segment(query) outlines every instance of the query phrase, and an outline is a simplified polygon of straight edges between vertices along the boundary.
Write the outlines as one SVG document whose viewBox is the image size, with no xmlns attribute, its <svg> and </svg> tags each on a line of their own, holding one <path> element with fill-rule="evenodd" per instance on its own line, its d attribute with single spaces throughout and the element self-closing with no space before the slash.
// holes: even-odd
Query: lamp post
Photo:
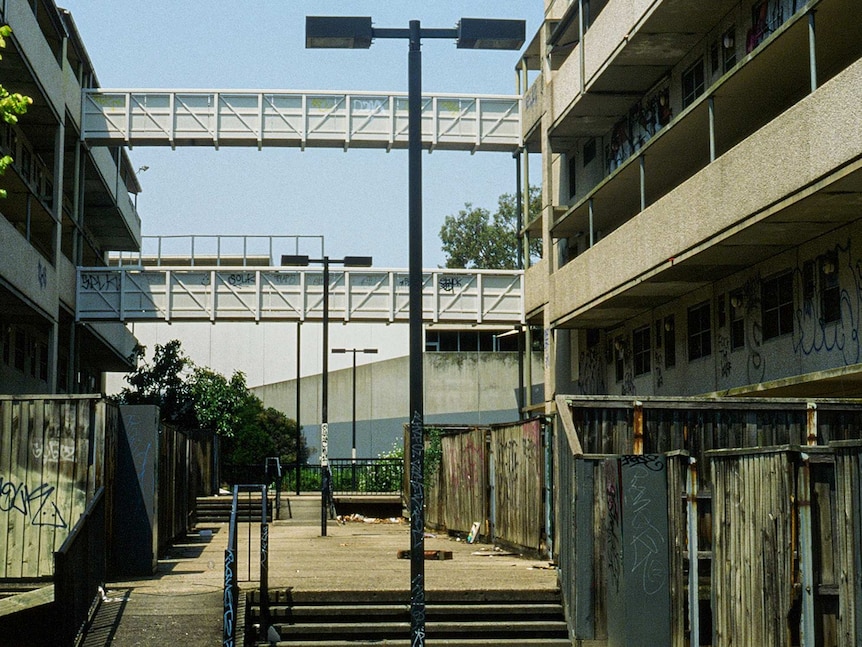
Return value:
<svg viewBox="0 0 862 647">
<path fill-rule="evenodd" d="M 370 17 L 320 17 L 306 16 L 306 48 L 369 48 L 374 38 L 408 39 L 408 139 L 409 337 L 409 408 L 410 423 L 409 442 L 410 469 L 411 633 L 411 646 L 425 647 L 424 524 L 424 436 L 422 304 L 422 227 L 421 108 L 421 38 L 455 39 L 458 48 L 516 50 L 525 42 L 525 24 L 524 20 L 461 19 L 456 28 L 440 29 L 422 29 L 418 20 L 410 21 L 408 29 L 374 28 Z"/>
<path fill-rule="evenodd" d="M 356 451 L 356 355 L 359 354 L 378 354 L 378 348 L 365 348 L 361 349 L 355 348 L 335 348 L 330 351 L 334 354 L 341 354 L 352 353 L 352 446 L 351 457 L 354 464 L 357 458 Z"/>
<path fill-rule="evenodd" d="M 323 326 L 322 344 L 321 415 L 321 445 L 320 454 L 321 476 L 321 536 L 327 536 L 327 519 L 328 505 L 331 498 L 331 476 L 328 460 L 328 371 L 329 341 L 328 335 L 329 329 L 329 264 L 339 264 L 350 267 L 371 267 L 373 258 L 362 256 L 346 256 L 341 259 L 332 259 L 327 256 L 316 259 L 310 258 L 306 255 L 282 255 L 281 260 L 282 266 L 307 266 L 311 263 L 320 263 L 323 267 L 323 312 L 322 316 Z"/>
</svg>

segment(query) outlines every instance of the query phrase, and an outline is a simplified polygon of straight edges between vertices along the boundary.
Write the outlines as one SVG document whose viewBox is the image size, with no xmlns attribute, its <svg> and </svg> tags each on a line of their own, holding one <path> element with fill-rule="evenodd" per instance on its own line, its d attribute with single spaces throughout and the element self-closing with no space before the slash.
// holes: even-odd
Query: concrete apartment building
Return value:
<svg viewBox="0 0 862 647">
<path fill-rule="evenodd" d="M 518 68 L 524 103 L 525 166 L 541 159 L 543 206 L 542 215 L 526 225 L 527 234 L 544 240 L 544 258 L 526 271 L 527 322 L 544 330 L 546 407 L 552 409 L 553 393 L 631 395 L 765 394 L 770 396 L 847 397 L 860 395 L 862 294 L 862 126 L 858 115 L 862 86 L 862 4 L 856 0 L 717 0 L 710 2 L 667 0 L 545 0 L 546 21 L 522 55 Z"/>
<path fill-rule="evenodd" d="M 56 6 L 52 0 L 5 0 L 0 7 L 0 20 L 14 30 L 0 59 L 0 76 L 5 89 L 32 97 L 33 103 L 16 124 L 0 123 L 0 154 L 13 156 L 14 161 L 1 178 L 9 197 L 0 201 L 0 332 L 3 336 L 0 362 L 0 394 L 97 392 L 102 389 L 103 372 L 128 370 L 135 339 L 122 323 L 76 324 L 75 319 L 76 266 L 104 266 L 108 251 L 139 249 L 141 224 L 131 196 L 141 190 L 124 148 L 88 147 L 80 139 L 81 90 L 99 84 L 70 14 Z"/>
</svg>

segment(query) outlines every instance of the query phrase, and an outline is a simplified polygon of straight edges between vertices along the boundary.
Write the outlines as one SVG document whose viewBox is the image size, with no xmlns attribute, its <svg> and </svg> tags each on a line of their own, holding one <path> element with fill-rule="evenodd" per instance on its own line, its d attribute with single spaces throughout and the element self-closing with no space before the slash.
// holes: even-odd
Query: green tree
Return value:
<svg viewBox="0 0 862 647">
<path fill-rule="evenodd" d="M 207 368 L 195 367 L 190 379 L 190 392 L 196 417 L 200 426 L 214 431 L 221 436 L 228 437 L 233 436 L 240 419 L 240 413 L 249 398 L 253 397 L 248 390 L 243 372 L 235 372 L 229 381 L 222 375 Z"/>
<path fill-rule="evenodd" d="M 16 93 L 11 93 L 4 87 L 0 84 L 0 116 L 7 123 L 12 124 L 17 123 L 19 115 L 26 113 L 28 106 L 33 103 L 32 98 Z M 0 49 L 6 48 L 6 39 L 11 35 L 12 31 L 8 25 L 2 25 L 0 28 Z M 0 158 L 0 174 L 1 176 L 13 161 L 13 157 L 5 155 Z M 6 189 L 0 189 L 0 198 L 6 198 Z"/>
<path fill-rule="evenodd" d="M 518 218 L 516 199 L 512 194 L 504 194 L 498 198 L 497 210 L 493 213 L 483 207 L 474 207 L 470 202 L 456 215 L 447 215 L 439 234 L 446 259 L 446 268 L 483 269 L 515 269 L 518 263 L 519 245 L 517 228 Z M 541 207 L 540 187 L 531 187 L 529 206 L 530 220 L 538 217 Z M 531 257 L 541 256 L 540 240 L 531 241 Z"/>
<path fill-rule="evenodd" d="M 206 367 L 198 367 L 183 353 L 180 340 L 173 340 L 164 345 L 156 345 L 152 363 L 144 362 L 145 348 L 140 346 L 134 350 L 139 366 L 125 378 L 131 387 L 124 388 L 116 399 L 123 404 L 154 404 L 160 407 L 162 421 L 186 428 L 199 428 L 213 431 L 222 438 L 222 458 L 224 462 L 241 465 L 262 465 L 267 457 L 278 456 L 283 464 L 295 463 L 298 452 L 300 462 L 307 462 L 308 451 L 303 437 L 296 448 L 296 422 L 275 409 L 264 407 L 262 401 L 248 390 L 245 375 L 237 370 L 230 379 Z"/>
<path fill-rule="evenodd" d="M 138 345 L 134 350 L 138 366 L 125 378 L 131 388 L 123 388 L 118 397 L 119 402 L 126 404 L 154 404 L 160 406 L 161 418 L 167 422 L 185 427 L 198 427 L 189 381 L 194 367 L 190 359 L 183 354 L 180 341 L 172 340 L 163 346 L 156 344 L 152 363 L 147 363 L 144 359 L 146 348 Z"/>
</svg>

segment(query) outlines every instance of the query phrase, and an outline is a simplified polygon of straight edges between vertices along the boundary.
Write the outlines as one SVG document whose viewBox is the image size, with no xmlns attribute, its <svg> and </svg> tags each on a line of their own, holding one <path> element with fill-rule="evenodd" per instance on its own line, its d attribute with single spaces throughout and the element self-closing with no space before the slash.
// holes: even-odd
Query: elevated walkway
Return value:
<svg viewBox="0 0 862 647">
<path fill-rule="evenodd" d="M 161 146 L 214 146 L 294 147 L 381 148 L 408 148 L 408 101 L 406 93 L 299 91 L 168 90 L 95 89 L 85 91 L 82 101 L 82 140 L 94 145 Z M 505 95 L 462 95 L 437 93 L 422 95 L 422 140 L 424 149 L 513 152 L 521 146 L 521 97 Z"/>
<path fill-rule="evenodd" d="M 321 321 L 323 316 L 324 295 L 328 294 L 330 320 L 394 323 L 409 321 L 409 274 L 407 270 L 383 269 L 330 270 L 330 285 L 325 290 L 322 269 L 273 267 L 81 267 L 77 269 L 76 321 L 140 321 Z M 423 320 L 427 323 L 517 325 L 524 321 L 523 272 L 519 270 L 442 270 L 426 270 L 423 274 Z"/>
</svg>

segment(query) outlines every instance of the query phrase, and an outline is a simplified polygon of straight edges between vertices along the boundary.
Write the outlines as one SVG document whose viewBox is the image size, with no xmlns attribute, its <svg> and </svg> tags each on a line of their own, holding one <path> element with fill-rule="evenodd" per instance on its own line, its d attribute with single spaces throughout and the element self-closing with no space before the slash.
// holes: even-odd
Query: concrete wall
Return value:
<svg viewBox="0 0 862 647">
<path fill-rule="evenodd" d="M 858 221 L 782 254 L 771 258 L 631 320 L 603 335 L 600 343 L 588 347 L 585 331 L 557 330 L 557 391 L 586 394 L 641 395 L 694 395 L 771 382 L 792 375 L 808 375 L 829 369 L 849 367 L 862 363 L 862 288 L 857 269 L 862 263 L 862 249 L 858 242 L 862 233 L 862 221 Z M 790 271 L 794 285 L 793 332 L 763 340 L 761 291 L 763 280 Z M 825 322 L 818 292 L 811 300 L 804 296 L 804 265 L 822 258 L 827 253 L 836 255 L 842 317 L 837 321 Z M 707 357 L 689 361 L 687 354 L 687 309 L 704 301 L 710 301 L 713 321 L 712 353 Z M 652 370 L 646 374 L 634 377 L 631 342 L 633 331 L 645 325 L 653 326 Z M 665 349 L 655 348 L 654 326 L 670 314 L 675 318 L 676 360 L 674 367 L 665 366 Z M 734 348 L 730 346 L 731 293 L 740 295 L 745 330 L 743 347 Z M 624 339 L 624 379 L 616 381 L 612 347 L 614 339 Z M 722 325 L 718 312 L 721 302 L 727 314 Z M 558 343 L 567 334 L 576 339 L 575 343 Z"/>
<path fill-rule="evenodd" d="M 424 388 L 426 424 L 487 424 L 516 421 L 518 417 L 518 357 L 516 352 L 480 353 L 429 352 L 424 355 L 425 369 Z M 402 443 L 403 424 L 409 419 L 408 356 L 356 366 L 356 435 L 357 457 L 374 457 Z M 349 458 L 352 450 L 352 368 L 329 372 L 329 457 L 334 458 Z M 320 374 L 301 379 L 300 425 L 313 451 L 310 461 L 316 462 L 319 445 L 321 383 Z M 296 416 L 296 379 L 252 388 L 253 392 L 268 406 L 281 410 L 291 417 Z M 534 381 L 541 381 L 541 356 L 534 353 L 533 364 Z M 534 401 L 542 401 L 541 387 L 534 388 Z"/>
</svg>

